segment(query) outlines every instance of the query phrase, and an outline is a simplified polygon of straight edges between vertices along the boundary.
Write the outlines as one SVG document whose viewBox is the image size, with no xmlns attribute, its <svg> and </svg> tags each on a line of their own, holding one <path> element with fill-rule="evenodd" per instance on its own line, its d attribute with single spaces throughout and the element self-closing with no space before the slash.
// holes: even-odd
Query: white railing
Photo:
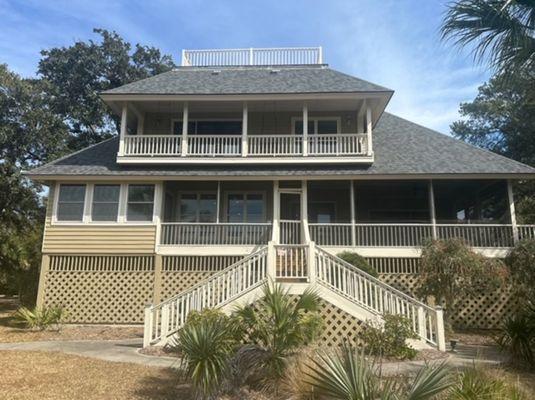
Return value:
<svg viewBox="0 0 535 400">
<path fill-rule="evenodd" d="M 280 220 L 280 237 L 279 242 L 282 244 L 302 244 L 302 232 L 301 221 L 289 220 Z"/>
<path fill-rule="evenodd" d="M 352 235 L 353 225 L 349 223 L 328 224 L 314 223 L 309 223 L 310 239 L 316 243 L 323 246 L 352 246 Z"/>
<path fill-rule="evenodd" d="M 180 222 L 176 223 L 161 223 L 160 245 L 254 245 L 267 244 L 271 237 L 272 223 L 185 223 Z"/>
<path fill-rule="evenodd" d="M 375 314 L 383 315 L 388 314 L 402 315 L 410 321 L 414 332 L 422 339 L 444 351 L 445 343 L 442 310 L 434 309 L 419 301 L 386 284 L 337 257 L 316 246 L 315 254 L 316 274 L 316 279 L 319 284 L 323 285 Z"/>
<path fill-rule="evenodd" d="M 191 310 L 201 310 L 205 308 L 213 308 L 220 307 L 228 303 L 264 283 L 267 275 L 267 248 L 265 247 L 228 267 L 189 289 L 157 305 L 150 306 L 145 309 L 144 331 L 144 347 L 164 341 L 170 336 L 176 333 L 184 324 Z"/>
<path fill-rule="evenodd" d="M 164 155 L 181 155 L 181 136 L 171 135 L 137 135 L 135 136 L 124 136 L 124 154 L 128 156 L 134 156 L 139 155 L 143 156 Z"/>
<path fill-rule="evenodd" d="M 275 245 L 276 279 L 293 279 L 308 280 L 308 255 L 309 245 Z"/>
<path fill-rule="evenodd" d="M 500 224 L 437 224 L 436 228 L 438 239 L 457 238 L 461 238 L 469 245 L 475 247 L 513 247 L 514 243 L 512 225 Z"/>
<path fill-rule="evenodd" d="M 260 48 L 226 49 L 190 50 L 183 50 L 182 55 L 182 66 L 232 66 L 255 65 L 291 65 L 314 64 L 322 64 L 322 51 L 321 47 L 298 47 L 294 48 Z"/>
<path fill-rule="evenodd" d="M 193 135 L 188 137 L 187 141 L 188 143 L 188 155 L 197 156 L 213 157 L 216 156 L 241 156 L 241 143 L 242 139 L 241 135 Z"/>
<path fill-rule="evenodd" d="M 252 135 L 248 137 L 248 151 L 250 156 L 291 156 L 302 155 L 303 151 L 303 137 L 300 135 Z"/>
<path fill-rule="evenodd" d="M 309 147 L 309 155 L 326 155 L 330 156 L 345 155 L 363 155 L 367 154 L 367 134 L 320 134 L 316 135 L 308 135 Z"/>
<path fill-rule="evenodd" d="M 427 238 L 432 238 L 433 230 L 431 224 L 359 224 L 355 224 L 356 235 L 356 246 L 369 247 L 420 247 Z"/>
<path fill-rule="evenodd" d="M 519 240 L 531 239 L 535 239 L 535 225 L 517 225 L 517 228 Z"/>
</svg>

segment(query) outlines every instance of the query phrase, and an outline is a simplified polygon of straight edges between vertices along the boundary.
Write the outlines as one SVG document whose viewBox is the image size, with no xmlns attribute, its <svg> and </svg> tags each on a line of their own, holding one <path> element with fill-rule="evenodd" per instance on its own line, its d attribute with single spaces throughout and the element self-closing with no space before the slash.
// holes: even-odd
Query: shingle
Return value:
<svg viewBox="0 0 535 400">
<path fill-rule="evenodd" d="M 183 67 L 145 79 L 103 92 L 103 94 L 171 94 L 194 95 L 223 94 L 278 94 L 301 93 L 392 92 L 391 90 L 343 73 L 324 67 L 284 67 L 278 68 L 275 74 L 272 69 L 264 67 L 214 68 L 199 68 Z M 219 73 L 213 73 L 217 69 Z"/>
<path fill-rule="evenodd" d="M 32 176 L 44 178 L 48 175 L 61 175 L 134 176 L 249 176 L 253 177 L 295 175 L 309 176 L 342 175 L 352 176 L 365 175 L 403 175 L 412 176 L 424 174 L 429 175 L 454 174 L 531 174 L 535 175 L 535 169 L 526 165 L 465 143 L 385 112 L 381 117 L 374 131 L 374 146 L 375 160 L 372 165 L 352 164 L 319 165 L 303 164 L 283 165 L 279 164 L 271 165 L 166 165 L 143 166 L 121 165 L 116 163 L 118 139 L 114 138 L 28 172 Z"/>
</svg>

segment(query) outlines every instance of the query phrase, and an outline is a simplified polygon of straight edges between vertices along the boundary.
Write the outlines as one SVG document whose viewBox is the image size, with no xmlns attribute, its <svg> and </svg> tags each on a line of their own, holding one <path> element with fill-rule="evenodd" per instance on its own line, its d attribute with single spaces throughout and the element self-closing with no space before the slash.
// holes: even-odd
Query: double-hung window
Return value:
<svg viewBox="0 0 535 400">
<path fill-rule="evenodd" d="M 118 216 L 120 192 L 120 185 L 112 184 L 96 184 L 94 187 L 93 193 L 91 217 L 92 221 L 117 221 Z"/>
<path fill-rule="evenodd" d="M 86 190 L 86 185 L 74 184 L 62 184 L 60 186 L 57 207 L 57 221 L 72 221 L 79 222 L 83 221 L 84 209 Z"/>
<path fill-rule="evenodd" d="M 217 215 L 217 195 L 214 193 L 181 193 L 179 199 L 179 210 L 180 222 L 215 222 Z"/>
<path fill-rule="evenodd" d="M 236 222 L 261 223 L 265 221 L 265 209 L 264 196 L 260 193 L 229 193 L 227 197 L 227 218 L 228 222 Z"/>
<path fill-rule="evenodd" d="M 128 221 L 152 221 L 153 217 L 154 201 L 154 192 L 155 190 L 154 185 L 148 185 L 134 184 L 128 186 L 127 218 Z"/>
</svg>

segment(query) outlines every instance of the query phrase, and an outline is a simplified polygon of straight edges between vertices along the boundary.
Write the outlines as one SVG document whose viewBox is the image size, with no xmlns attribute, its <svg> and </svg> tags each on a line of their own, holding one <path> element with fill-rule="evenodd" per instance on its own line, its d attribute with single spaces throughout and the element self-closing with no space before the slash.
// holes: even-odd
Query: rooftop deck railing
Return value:
<svg viewBox="0 0 535 400">
<path fill-rule="evenodd" d="M 253 135 L 247 136 L 247 150 L 242 147 L 243 139 L 241 135 L 188 135 L 185 153 L 182 144 L 182 137 L 173 135 L 130 135 L 124 137 L 124 156 L 143 156 L 156 157 L 160 156 L 212 157 L 239 157 L 243 156 L 262 157 L 331 156 L 363 156 L 368 154 L 367 134 L 347 133 L 345 134 L 321 134 L 309 135 L 306 141 L 302 135 Z"/>
</svg>

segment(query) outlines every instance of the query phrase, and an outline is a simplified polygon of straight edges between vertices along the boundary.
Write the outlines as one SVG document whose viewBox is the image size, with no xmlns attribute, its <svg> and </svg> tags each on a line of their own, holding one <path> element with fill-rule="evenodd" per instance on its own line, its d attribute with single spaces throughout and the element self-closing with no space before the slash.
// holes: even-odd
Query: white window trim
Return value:
<svg viewBox="0 0 535 400">
<path fill-rule="evenodd" d="M 259 223 L 268 223 L 272 221 L 267 221 L 267 202 L 266 191 L 244 190 L 228 190 L 224 192 L 224 214 L 223 214 L 225 221 L 224 223 L 230 223 L 228 220 L 229 205 L 229 201 L 228 196 L 231 194 L 256 195 L 261 195 L 264 206 L 263 208 L 262 219 L 264 221 Z M 249 215 L 244 215 L 246 220 L 240 223 L 249 223 L 247 220 Z"/>
<path fill-rule="evenodd" d="M 87 226 L 85 225 L 99 226 L 136 225 L 148 225 L 152 226 L 157 224 L 160 218 L 162 196 L 163 190 L 162 184 L 158 182 L 146 182 L 146 181 L 127 183 L 120 183 L 119 206 L 118 213 L 118 217 L 116 221 L 92 221 L 92 204 L 94 185 L 117 185 L 117 182 L 109 181 L 82 183 L 61 181 L 56 183 L 53 195 L 53 204 L 51 220 L 51 225 Z M 128 189 L 129 185 L 154 185 L 153 216 L 152 221 L 127 221 L 128 194 Z M 59 195 L 62 185 L 84 185 L 86 188 L 84 202 L 84 211 L 82 221 L 61 221 L 57 219 L 58 213 Z"/>
<path fill-rule="evenodd" d="M 192 118 L 194 119 L 188 118 L 188 124 L 192 122 L 203 121 L 235 121 L 242 122 L 243 124 L 243 120 L 239 118 Z M 174 132 L 174 126 L 176 122 L 181 122 L 184 120 L 181 118 L 171 118 L 170 134 L 175 136 L 179 136 L 183 133 L 182 132 L 181 130 L 179 135 L 175 135 Z M 195 135 L 196 137 L 197 133 L 196 132 L 192 133 L 188 133 L 188 135 Z M 239 135 L 243 134 L 240 131 Z"/>
<path fill-rule="evenodd" d="M 314 128 L 313 132 L 308 132 L 309 135 L 316 135 L 317 129 L 318 121 L 335 120 L 337 124 L 337 134 L 341 134 L 341 117 L 337 116 L 322 116 L 320 117 L 308 117 L 308 122 L 314 122 Z M 296 134 L 295 128 L 298 121 L 303 121 L 303 118 L 294 116 L 295 117 L 291 117 L 291 134 L 294 135 Z"/>
<path fill-rule="evenodd" d="M 205 222 L 208 223 L 216 223 L 217 219 L 217 214 L 220 212 L 217 208 L 217 190 L 213 191 L 208 190 L 198 191 L 182 191 L 178 192 L 177 201 L 175 205 L 176 209 L 177 218 L 179 223 L 189 223 L 186 221 L 182 221 L 182 216 L 180 206 L 180 202 L 183 194 L 195 194 L 197 203 L 199 200 L 199 196 L 206 194 L 216 195 L 216 219 L 212 222 Z M 199 208 L 196 211 L 196 222 L 191 223 L 199 223 Z"/>
</svg>

